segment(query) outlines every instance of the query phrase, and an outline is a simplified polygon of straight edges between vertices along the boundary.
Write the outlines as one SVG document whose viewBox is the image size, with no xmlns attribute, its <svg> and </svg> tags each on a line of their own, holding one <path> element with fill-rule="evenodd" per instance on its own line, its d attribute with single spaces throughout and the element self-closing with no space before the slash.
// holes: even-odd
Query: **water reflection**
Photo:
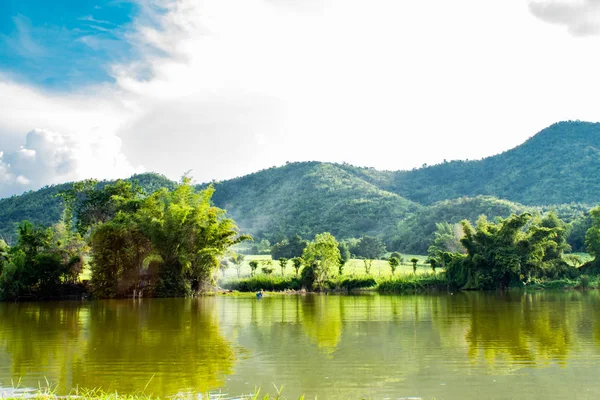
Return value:
<svg viewBox="0 0 600 400">
<path fill-rule="evenodd" d="M 216 299 L 191 300 L 169 300 L 127 301 L 109 301 L 88 303 L 83 305 L 75 303 L 3 304 L 0 310 L 2 325 L 0 332 L 0 343 L 10 358 L 10 377 L 14 380 L 23 379 L 23 384 L 36 386 L 47 379 L 58 384 L 63 391 L 76 386 L 91 388 L 98 387 L 125 392 L 140 391 L 147 387 L 146 393 L 166 394 L 187 390 L 202 392 L 222 385 L 225 376 L 231 373 L 235 362 L 235 355 L 230 342 L 221 335 L 216 317 Z M 7 386 L 9 380 L 2 369 L 2 385 Z"/>
<path fill-rule="evenodd" d="M 380 398 L 384 397 L 465 398 L 466 391 L 475 398 L 560 397 L 585 387 L 600 373 L 600 293 L 593 291 L 560 293 L 463 293 L 452 295 L 408 296 L 322 296 L 272 296 L 257 300 L 253 298 L 217 298 L 64 303 L 0 304 L 0 386 L 10 386 L 10 379 L 23 378 L 23 384 L 35 386 L 46 377 L 65 390 L 76 386 L 109 388 L 125 392 L 141 391 L 148 383 L 147 392 L 163 396 L 185 391 L 221 390 L 232 394 L 249 393 L 257 385 L 268 390 L 274 384 L 286 386 L 285 393 L 290 398 L 302 394 L 324 398 Z M 587 387 L 581 398 L 600 396 L 600 388 Z M 493 389 L 495 384 L 502 384 L 502 390 Z"/>
</svg>

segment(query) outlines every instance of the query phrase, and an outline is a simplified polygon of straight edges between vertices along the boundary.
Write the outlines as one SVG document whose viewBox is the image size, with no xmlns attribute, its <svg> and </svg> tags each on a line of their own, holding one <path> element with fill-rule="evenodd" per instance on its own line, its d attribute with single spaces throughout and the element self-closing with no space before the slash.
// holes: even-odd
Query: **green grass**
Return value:
<svg viewBox="0 0 600 400">
<path fill-rule="evenodd" d="M 142 391 L 138 393 L 130 394 L 120 394 L 117 392 L 108 392 L 98 389 L 86 390 L 88 389 L 75 389 L 65 396 L 59 396 L 53 389 L 43 388 L 29 390 L 25 389 L 14 388 L 12 389 L 7 389 L 4 393 L 0 392 L 3 396 L 2 399 L 37 399 L 41 400 L 52 399 L 66 399 L 70 398 L 80 400 L 156 400 L 162 397 L 150 394 L 146 394 Z M 235 398 L 241 400 L 287 400 L 282 394 L 283 387 L 279 388 L 275 387 L 276 394 L 272 395 L 268 394 L 262 395 L 260 388 L 254 390 L 254 393 L 243 395 Z M 200 398 L 208 398 L 217 400 L 227 398 L 215 393 L 208 393 L 204 395 L 200 394 Z M 179 399 L 190 398 L 190 394 L 185 393 L 178 395 L 163 397 L 169 399 Z M 304 396 L 300 396 L 297 400 L 304 400 Z"/>
<path fill-rule="evenodd" d="M 249 278 L 251 274 L 251 270 L 249 264 L 250 261 L 259 261 L 259 267 L 254 275 L 265 275 L 261 272 L 261 268 L 267 260 L 271 260 L 274 271 L 271 276 L 281 276 L 281 270 L 278 261 L 272 259 L 270 255 L 246 255 L 243 263 L 241 267 L 239 277 L 237 270 L 233 264 L 223 272 L 219 272 L 219 280 L 224 284 L 229 280 L 244 278 Z M 366 275 L 363 260 L 357 259 L 350 259 L 344 267 L 343 276 L 353 277 L 364 276 L 372 276 L 377 278 L 388 277 L 392 277 L 390 266 L 386 260 L 373 260 L 370 275 Z M 428 274 L 431 270 L 429 264 L 424 263 L 428 256 L 418 255 L 402 254 L 404 261 L 396 270 L 396 275 L 413 274 L 413 267 L 409 260 L 416 257 L 419 261 L 417 264 L 417 274 Z M 291 261 L 288 261 L 284 276 L 287 277 L 294 277 L 295 273 Z"/>
<path fill-rule="evenodd" d="M 377 291 L 381 293 L 399 293 L 416 292 L 434 290 L 447 290 L 448 285 L 444 273 L 428 274 L 414 275 L 414 274 L 385 279 L 378 282 Z"/>
<path fill-rule="evenodd" d="M 301 283 L 299 279 L 294 277 L 286 277 L 270 275 L 271 276 L 263 275 L 263 274 L 248 278 L 228 280 L 221 285 L 224 289 L 242 292 L 257 292 L 262 290 L 267 291 L 276 291 L 297 290 L 301 290 Z"/>
</svg>

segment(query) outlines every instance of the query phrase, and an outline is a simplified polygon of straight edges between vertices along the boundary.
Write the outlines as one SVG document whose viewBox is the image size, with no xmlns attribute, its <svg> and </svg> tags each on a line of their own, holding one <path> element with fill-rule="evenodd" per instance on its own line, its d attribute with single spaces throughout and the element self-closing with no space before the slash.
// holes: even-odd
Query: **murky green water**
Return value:
<svg viewBox="0 0 600 400">
<path fill-rule="evenodd" d="M 142 391 L 163 396 L 184 392 L 220 391 L 234 396 L 252 391 L 256 385 L 272 391 L 273 383 L 285 386 L 284 394 L 289 398 L 302 394 L 323 399 L 339 399 L 420 397 L 426 399 L 557 399 L 561 398 L 600 399 L 600 293 L 594 292 L 482 294 L 477 293 L 431 296 L 274 296 L 261 299 L 222 297 L 194 299 L 154 299 L 82 302 L 0 304 L 0 386 L 9 387 L 20 379 L 23 386 L 45 385 L 46 378 L 64 392 L 74 387 L 99 387 L 126 392 Z"/>
</svg>

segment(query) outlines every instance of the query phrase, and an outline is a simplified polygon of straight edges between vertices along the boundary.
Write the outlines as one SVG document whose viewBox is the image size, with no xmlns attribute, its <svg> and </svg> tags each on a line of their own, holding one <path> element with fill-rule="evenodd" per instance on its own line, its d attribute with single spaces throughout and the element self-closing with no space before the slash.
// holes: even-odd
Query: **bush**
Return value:
<svg viewBox="0 0 600 400">
<path fill-rule="evenodd" d="M 233 280 L 222 283 L 222 287 L 229 290 L 234 290 L 242 292 L 257 292 L 262 290 L 267 291 L 274 291 L 297 290 L 301 289 L 300 279 L 293 277 L 285 277 L 265 275 L 263 276 L 258 276 L 249 278 Z"/>
<path fill-rule="evenodd" d="M 339 283 L 339 287 L 348 290 L 367 288 L 373 287 L 377 285 L 377 282 L 371 277 L 359 277 L 355 278 L 345 278 Z"/>
<path fill-rule="evenodd" d="M 590 286 L 590 278 L 589 276 L 584 274 L 579 277 L 578 285 L 577 286 L 581 289 L 588 289 Z"/>
<path fill-rule="evenodd" d="M 443 274 L 425 274 L 423 275 L 409 275 L 390 279 L 382 280 L 377 287 L 377 290 L 381 293 L 401 293 L 418 291 L 441 290 L 447 290 L 448 284 Z"/>
</svg>

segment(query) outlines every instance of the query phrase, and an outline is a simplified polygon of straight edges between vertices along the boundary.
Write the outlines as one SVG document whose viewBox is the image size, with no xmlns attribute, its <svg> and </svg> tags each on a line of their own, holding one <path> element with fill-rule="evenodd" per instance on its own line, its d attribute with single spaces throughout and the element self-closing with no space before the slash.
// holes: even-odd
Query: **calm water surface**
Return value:
<svg viewBox="0 0 600 400">
<path fill-rule="evenodd" d="M 284 393 L 289 399 L 304 393 L 308 398 L 339 399 L 419 397 L 425 399 L 600 399 L 600 293 L 595 292 L 486 294 L 478 293 L 418 296 L 273 296 L 258 300 L 251 298 L 217 297 L 194 299 L 151 299 L 110 301 L 0 304 L 0 387 L 10 387 L 20 379 L 21 385 L 35 387 L 48 381 L 57 385 L 59 391 L 66 392 L 75 387 L 98 387 L 125 392 L 142 391 L 163 396 L 185 393 L 221 392 L 234 396 L 251 392 L 257 385 L 272 392 L 273 384 L 285 386 Z"/>
</svg>

